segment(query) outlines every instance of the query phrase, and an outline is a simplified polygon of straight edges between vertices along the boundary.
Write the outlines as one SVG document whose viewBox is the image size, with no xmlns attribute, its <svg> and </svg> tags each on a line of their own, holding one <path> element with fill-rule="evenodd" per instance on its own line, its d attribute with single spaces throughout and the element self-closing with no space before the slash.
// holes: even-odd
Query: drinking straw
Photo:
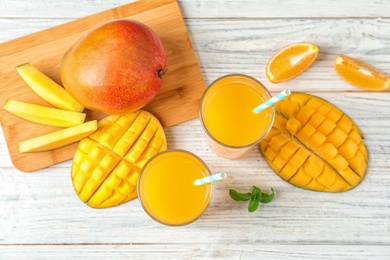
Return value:
<svg viewBox="0 0 390 260">
<path fill-rule="evenodd" d="M 288 89 L 286 89 L 271 98 L 260 105 L 254 108 L 254 112 L 257 113 L 258 113 L 271 106 L 272 106 L 279 101 L 283 99 L 291 94 L 291 91 Z"/>
<path fill-rule="evenodd" d="M 221 180 L 226 178 L 226 176 L 227 176 L 225 172 L 221 172 L 199 179 L 195 180 L 194 185 L 197 186 L 198 186 L 209 183 Z"/>
</svg>

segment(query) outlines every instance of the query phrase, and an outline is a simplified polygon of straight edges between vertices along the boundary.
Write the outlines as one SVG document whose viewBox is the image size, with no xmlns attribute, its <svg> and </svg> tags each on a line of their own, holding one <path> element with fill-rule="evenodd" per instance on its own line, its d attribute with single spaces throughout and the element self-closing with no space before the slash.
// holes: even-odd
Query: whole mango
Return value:
<svg viewBox="0 0 390 260">
<path fill-rule="evenodd" d="M 134 20 L 120 19 L 106 23 L 88 33 L 78 40 L 63 56 L 60 67 L 61 80 L 65 88 L 75 100 L 89 109 L 109 114 L 122 114 L 140 109 L 152 101 L 157 94 L 162 84 L 162 76 L 167 72 L 167 60 L 163 45 L 160 39 L 154 31 L 144 24 Z"/>
<path fill-rule="evenodd" d="M 264 157 L 272 169 L 284 180 L 298 187 L 310 190 L 328 192 L 340 192 L 349 190 L 357 186 L 365 176 L 368 164 L 368 151 L 363 140 L 363 134 L 352 120 L 338 108 L 325 100 L 309 94 L 295 92 L 275 105 L 276 113 L 274 124 L 267 137 L 260 142 L 260 149 Z"/>
<path fill-rule="evenodd" d="M 146 162 L 153 156 L 158 153 L 167 149 L 167 143 L 164 131 L 157 118 L 150 113 L 143 110 L 138 111 L 121 115 L 111 115 L 99 121 L 98 128 L 95 132 L 88 137 L 81 140 L 78 146 L 73 159 L 71 176 L 73 185 L 76 192 L 80 199 L 91 207 L 96 208 L 103 208 L 115 206 L 121 204 L 137 197 L 136 185 L 140 171 Z"/>
</svg>

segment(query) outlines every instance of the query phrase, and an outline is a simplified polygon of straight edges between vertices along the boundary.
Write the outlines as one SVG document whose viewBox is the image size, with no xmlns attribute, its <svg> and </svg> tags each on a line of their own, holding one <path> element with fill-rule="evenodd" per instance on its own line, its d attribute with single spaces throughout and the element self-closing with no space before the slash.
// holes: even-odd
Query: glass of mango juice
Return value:
<svg viewBox="0 0 390 260">
<path fill-rule="evenodd" d="M 139 199 L 144 210 L 151 218 L 160 223 L 169 226 L 182 226 L 192 223 L 200 217 L 209 205 L 211 199 L 213 187 L 211 183 L 197 186 L 193 183 L 197 180 L 210 176 L 210 170 L 203 160 L 193 153 L 183 150 L 176 149 L 165 151 L 157 154 L 148 161 L 142 169 L 138 181 L 137 190 Z"/>
<path fill-rule="evenodd" d="M 214 153 L 221 157 L 229 159 L 236 159 L 244 157 L 257 144 L 268 134 L 273 124 L 275 116 L 275 108 L 271 106 L 259 113 L 254 112 L 254 108 L 271 98 L 269 91 L 262 83 L 252 77 L 241 74 L 230 74 L 221 77 L 212 82 L 202 96 L 200 107 L 200 119 L 206 135 L 207 142 Z"/>
</svg>

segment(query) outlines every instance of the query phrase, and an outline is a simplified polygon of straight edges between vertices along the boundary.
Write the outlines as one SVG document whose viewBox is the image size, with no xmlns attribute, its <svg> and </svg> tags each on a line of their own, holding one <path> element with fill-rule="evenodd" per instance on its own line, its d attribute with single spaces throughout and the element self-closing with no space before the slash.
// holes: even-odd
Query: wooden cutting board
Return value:
<svg viewBox="0 0 390 260">
<path fill-rule="evenodd" d="M 88 31 L 106 22 L 114 19 L 125 18 L 137 20 L 149 26 L 158 34 L 162 41 L 168 57 L 168 71 L 163 80 L 163 84 L 156 98 L 148 105 L 144 109 L 154 114 L 161 122 L 165 128 L 197 117 L 200 98 L 205 88 L 205 84 L 177 2 L 173 0 L 143 0 L 99 13 L 0 44 L 0 104 L 2 108 L 7 99 L 15 99 L 20 101 L 49 106 L 28 87 L 15 71 L 15 66 L 28 62 L 60 84 L 59 66 L 63 53 Z M 20 154 L 17 147 L 19 142 L 57 130 L 57 128 L 35 124 L 21 119 L 1 109 L 0 119 L 11 159 L 15 167 L 22 171 L 28 172 L 37 170 L 72 158 L 78 143 L 66 147 L 47 152 Z M 100 119 L 106 115 L 86 110 L 87 120 Z"/>
</svg>

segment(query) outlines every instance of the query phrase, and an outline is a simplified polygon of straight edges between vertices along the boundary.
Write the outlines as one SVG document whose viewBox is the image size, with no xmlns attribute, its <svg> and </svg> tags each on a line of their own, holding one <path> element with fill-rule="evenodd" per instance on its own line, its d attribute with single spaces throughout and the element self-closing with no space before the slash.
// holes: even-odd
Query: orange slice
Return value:
<svg viewBox="0 0 390 260">
<path fill-rule="evenodd" d="M 338 55 L 335 60 L 334 67 L 339 76 L 347 82 L 352 85 L 360 88 L 372 91 L 383 91 L 387 90 L 390 86 L 390 79 L 384 74 L 372 66 L 359 60 L 349 57 L 345 55 Z"/>
<path fill-rule="evenodd" d="M 266 74 L 269 80 L 273 83 L 278 83 L 286 81 L 291 79 L 297 76 L 307 69 L 314 61 L 319 53 L 319 49 L 317 45 L 305 42 L 297 43 L 287 46 L 275 53 L 268 63 L 266 69 Z"/>
</svg>

